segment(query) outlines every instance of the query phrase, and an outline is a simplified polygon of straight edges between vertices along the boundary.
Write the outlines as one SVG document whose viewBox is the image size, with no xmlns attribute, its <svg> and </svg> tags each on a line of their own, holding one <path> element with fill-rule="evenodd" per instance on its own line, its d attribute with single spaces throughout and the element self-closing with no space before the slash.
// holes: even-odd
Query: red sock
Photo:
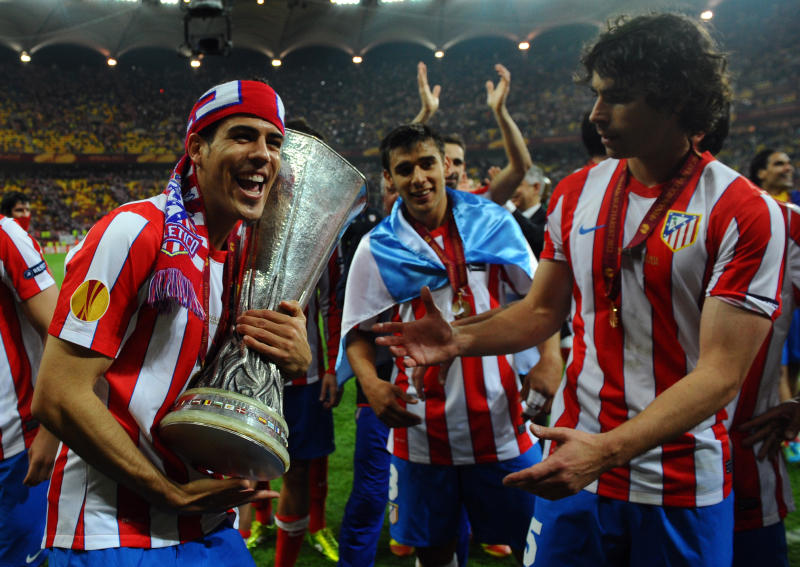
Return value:
<svg viewBox="0 0 800 567">
<path fill-rule="evenodd" d="M 255 520 L 262 524 L 269 525 L 274 522 L 272 507 L 272 500 L 269 499 L 259 501 L 252 503 L 255 510 Z M 269 489 L 269 483 L 264 489 Z"/>
<path fill-rule="evenodd" d="M 251 530 L 244 530 L 240 529 L 238 530 L 243 539 L 245 539 L 245 540 L 249 538 L 251 534 Z"/>
<path fill-rule="evenodd" d="M 308 524 L 308 516 L 294 515 L 288 515 L 284 516 L 277 514 L 275 518 L 278 525 L 275 558 L 275 567 L 294 567 L 296 563 Z"/>
<path fill-rule="evenodd" d="M 328 457 L 324 456 L 311 461 L 309 468 L 310 520 L 309 525 L 309 533 L 315 533 L 326 526 L 325 517 L 325 508 L 328 489 L 327 476 L 328 478 Z"/>
</svg>

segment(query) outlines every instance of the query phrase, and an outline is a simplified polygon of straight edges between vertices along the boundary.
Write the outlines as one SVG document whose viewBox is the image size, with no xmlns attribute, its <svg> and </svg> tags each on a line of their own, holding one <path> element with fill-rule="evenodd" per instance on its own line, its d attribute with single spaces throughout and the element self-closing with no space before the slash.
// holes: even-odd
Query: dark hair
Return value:
<svg viewBox="0 0 800 567">
<path fill-rule="evenodd" d="M 581 136 L 583 144 L 590 157 L 599 156 L 606 156 L 606 151 L 605 147 L 602 143 L 602 138 L 598 133 L 594 124 L 588 121 L 592 111 L 587 111 L 583 117 L 581 125 Z"/>
<path fill-rule="evenodd" d="M 11 191 L 4 194 L 0 203 L 0 214 L 11 217 L 13 208 L 19 203 L 26 203 L 30 202 L 29 198 L 24 193 L 17 191 Z"/>
<path fill-rule="evenodd" d="M 300 117 L 285 122 L 285 128 L 291 129 L 297 131 L 313 136 L 324 142 L 325 142 L 325 137 L 320 133 L 309 125 L 307 121 L 304 117 Z"/>
<path fill-rule="evenodd" d="M 762 182 L 758 177 L 758 172 L 763 169 L 767 168 L 769 157 L 778 151 L 772 148 L 766 148 L 757 153 L 753 158 L 750 163 L 749 173 L 748 177 L 752 182 L 760 187 Z"/>
<path fill-rule="evenodd" d="M 727 112 L 717 121 L 712 130 L 705 134 L 701 141 L 697 144 L 698 148 L 701 152 L 707 151 L 716 156 L 723 148 L 724 143 L 729 133 L 730 123 L 730 105 L 727 105 Z"/>
<path fill-rule="evenodd" d="M 401 125 L 392 130 L 381 142 L 380 149 L 382 165 L 385 170 L 390 170 L 390 152 L 397 148 L 410 149 L 415 145 L 429 140 L 433 141 L 443 160 L 445 155 L 444 148 L 444 140 L 438 133 L 426 125 L 418 123 Z"/>
<path fill-rule="evenodd" d="M 682 15 L 666 13 L 639 16 L 634 18 L 621 17 L 614 22 L 610 22 L 608 28 L 584 53 L 581 60 L 586 73 L 581 79 L 588 84 L 594 73 L 614 81 L 614 86 L 644 94 L 646 102 L 656 110 L 677 113 L 679 124 L 688 135 L 710 131 L 726 112 L 726 106 L 731 99 L 726 57 L 717 47 L 707 30 L 694 20 Z"/>
<path fill-rule="evenodd" d="M 451 133 L 443 136 L 444 144 L 454 144 L 460 146 L 466 154 L 466 145 L 464 139 L 457 133 Z"/>
</svg>

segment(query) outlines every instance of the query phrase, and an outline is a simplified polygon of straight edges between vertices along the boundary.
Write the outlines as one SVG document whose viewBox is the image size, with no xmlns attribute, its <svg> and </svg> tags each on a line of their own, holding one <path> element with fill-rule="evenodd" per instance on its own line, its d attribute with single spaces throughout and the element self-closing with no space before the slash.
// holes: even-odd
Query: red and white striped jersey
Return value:
<svg viewBox="0 0 800 567">
<path fill-rule="evenodd" d="M 610 303 L 605 294 L 601 259 L 606 235 L 604 230 L 614 186 L 627 166 L 626 161 L 609 159 L 592 168 L 585 168 L 562 180 L 551 199 L 543 259 L 568 262 L 573 275 L 574 340 L 564 379 L 556 396 L 552 413 L 555 425 L 596 433 L 609 431 L 643 411 L 655 397 L 693 370 L 698 360 L 700 319 L 704 298 L 711 296 L 769 317 L 777 315 L 784 239 L 771 236 L 784 234 L 782 215 L 774 200 L 707 153 L 687 185 L 642 246 L 621 256 L 621 324 L 613 329 L 609 323 Z M 723 409 L 676 439 L 637 456 L 628 465 L 607 471 L 585 489 L 607 497 L 645 504 L 689 507 L 710 505 L 721 501 L 731 491 L 733 467 Z M 624 221 L 623 245 L 629 244 L 662 187 L 644 187 L 631 176 L 622 210 Z"/>
<path fill-rule="evenodd" d="M 305 311 L 305 315 L 307 319 L 307 338 L 311 350 L 312 358 L 308 371 L 306 375 L 286 382 L 286 386 L 306 385 L 319 381 L 324 374 L 327 368 L 334 372 L 339 347 L 341 323 L 341 310 L 336 297 L 337 286 L 341 275 L 341 268 L 337 249 L 335 249 L 309 301 Z"/>
<path fill-rule="evenodd" d="M 30 409 L 35 380 L 43 348 L 42 338 L 21 309 L 21 304 L 55 284 L 38 245 L 13 218 L 0 216 L 0 393 L 0 461 L 9 458 L 29 447 L 38 429 L 38 423 L 32 418 Z"/>
<path fill-rule="evenodd" d="M 439 366 L 429 368 L 425 376 L 425 399 L 415 404 L 407 404 L 398 398 L 397 402 L 405 409 L 421 418 L 421 424 L 412 427 L 391 429 L 387 449 L 399 458 L 419 463 L 447 465 L 461 465 L 502 461 L 514 458 L 531 448 L 535 439 L 525 426 L 519 394 L 519 385 L 511 356 L 457 357 L 450 366 L 444 385 L 439 384 Z M 487 264 L 469 264 L 467 270 L 470 312 L 478 314 L 505 304 L 507 292 L 518 298 L 528 292 L 531 279 L 515 267 Z M 384 286 L 371 252 L 368 233 L 362 240 L 354 257 L 349 276 L 346 301 L 376 295 L 388 294 Z M 417 298 L 392 307 L 392 319 L 396 321 L 412 321 L 426 314 L 421 299 Z M 446 320 L 454 320 L 453 310 L 454 292 L 449 285 L 431 292 L 434 300 Z M 390 381 L 414 397 L 417 393 L 401 358 L 396 358 Z M 360 321 L 360 328 L 367 330 L 377 321 L 377 317 Z M 443 237 L 434 230 L 433 234 L 440 246 L 445 246 Z M 537 262 L 529 250 L 531 264 L 534 268 Z"/>
<path fill-rule="evenodd" d="M 782 310 L 760 350 L 738 396 L 729 404 L 726 425 L 730 431 L 734 461 L 734 483 L 735 531 L 756 529 L 777 523 L 794 509 L 791 486 L 783 457 L 781 453 L 770 459 L 760 459 L 756 457 L 762 445 L 758 443 L 752 447 L 745 447 L 742 442 L 749 432 L 737 430 L 739 425 L 775 406 L 780 403 L 779 386 L 782 350 L 800 294 L 800 208 L 791 204 L 778 202 L 786 223 L 787 241 L 782 292 Z"/>
<path fill-rule="evenodd" d="M 204 322 L 181 306 L 162 314 L 146 303 L 150 278 L 163 239 L 165 194 L 150 199 L 123 205 L 99 221 L 67 256 L 65 278 L 49 334 L 115 359 L 96 388 L 98 395 L 143 454 L 171 479 L 181 484 L 204 476 L 188 467 L 161 443 L 156 426 L 185 387 L 191 375 L 200 368 L 198 361 Z M 50 482 L 45 546 L 78 549 L 96 549 L 116 547 L 164 547 L 199 538 L 218 526 L 226 514 L 180 515 L 157 508 L 123 485 L 115 483 L 62 444 Z M 208 312 L 209 337 L 214 337 L 222 310 L 224 252 L 210 250 L 210 286 Z M 203 224 L 202 215 L 194 215 L 195 224 Z"/>
</svg>

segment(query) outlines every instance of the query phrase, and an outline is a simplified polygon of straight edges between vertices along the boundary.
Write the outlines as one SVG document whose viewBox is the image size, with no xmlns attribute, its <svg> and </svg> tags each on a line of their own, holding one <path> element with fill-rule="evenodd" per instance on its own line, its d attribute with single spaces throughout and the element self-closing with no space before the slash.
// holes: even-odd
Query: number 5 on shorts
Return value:
<svg viewBox="0 0 800 567">
<path fill-rule="evenodd" d="M 535 536 L 540 535 L 542 528 L 542 523 L 532 516 L 526 540 L 526 545 L 523 558 L 523 563 L 525 567 L 531 567 L 535 561 L 537 550 L 537 546 Z"/>
</svg>

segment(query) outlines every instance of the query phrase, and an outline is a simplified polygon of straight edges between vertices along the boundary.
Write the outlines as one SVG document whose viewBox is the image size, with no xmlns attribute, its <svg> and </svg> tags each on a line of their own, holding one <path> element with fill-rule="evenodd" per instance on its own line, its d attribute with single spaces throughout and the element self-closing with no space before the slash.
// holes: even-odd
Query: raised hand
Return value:
<svg viewBox="0 0 800 567">
<path fill-rule="evenodd" d="M 428 82 L 427 71 L 427 67 L 423 62 L 419 62 L 417 68 L 417 79 L 419 96 L 421 105 L 421 109 L 413 121 L 415 123 L 426 123 L 435 113 L 439 107 L 441 89 L 441 85 L 436 85 L 431 89 Z"/>
<path fill-rule="evenodd" d="M 511 75 L 509 70 L 501 64 L 495 64 L 495 69 L 498 73 L 499 79 L 496 86 L 490 81 L 486 81 L 487 101 L 487 105 L 496 113 L 500 112 L 505 105 L 506 100 L 510 87 Z"/>
</svg>

